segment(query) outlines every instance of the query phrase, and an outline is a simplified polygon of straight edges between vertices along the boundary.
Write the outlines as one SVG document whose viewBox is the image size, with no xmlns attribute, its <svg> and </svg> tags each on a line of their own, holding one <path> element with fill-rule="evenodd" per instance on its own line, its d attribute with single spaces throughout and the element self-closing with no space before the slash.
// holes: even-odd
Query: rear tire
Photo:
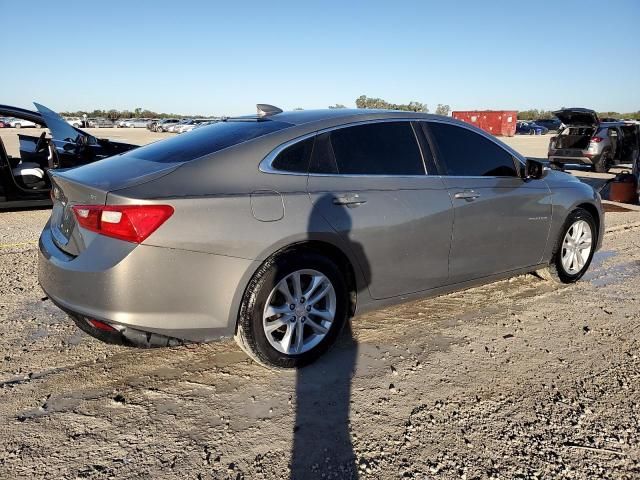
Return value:
<svg viewBox="0 0 640 480">
<path fill-rule="evenodd" d="M 611 167 L 612 162 L 611 155 L 609 151 L 604 151 L 593 164 L 593 171 L 599 173 L 607 173 Z"/>
<path fill-rule="evenodd" d="M 269 368 L 294 368 L 306 365 L 317 359 L 335 342 L 348 316 L 348 289 L 342 273 L 336 264 L 328 258 L 311 252 L 298 252 L 277 256 L 264 263 L 257 271 L 247 287 L 241 304 L 237 331 L 235 339 L 241 348 L 255 361 Z M 302 296 L 295 295 L 295 279 L 300 283 Z M 326 294 L 317 299 L 326 290 Z M 283 294 L 284 289 L 289 295 Z"/>
<path fill-rule="evenodd" d="M 552 280 L 563 283 L 574 283 L 582 277 L 589 267 L 593 257 L 598 236 L 595 220 L 591 214 L 582 208 L 578 208 L 569 215 L 560 232 L 551 262 L 547 269 L 541 270 L 535 273 L 540 277 L 547 280 Z M 583 246 L 588 244 L 589 251 L 577 249 L 573 246 Z M 572 252 L 575 256 L 571 262 Z M 582 234 L 578 230 L 582 228 Z"/>
</svg>

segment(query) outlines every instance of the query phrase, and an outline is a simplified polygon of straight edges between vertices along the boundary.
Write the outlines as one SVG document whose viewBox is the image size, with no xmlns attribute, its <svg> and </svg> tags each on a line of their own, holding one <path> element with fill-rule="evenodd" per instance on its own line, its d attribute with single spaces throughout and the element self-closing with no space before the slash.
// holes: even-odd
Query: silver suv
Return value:
<svg viewBox="0 0 640 480">
<path fill-rule="evenodd" d="M 564 126 L 560 128 L 558 135 L 550 139 L 548 157 L 552 166 L 561 167 L 565 164 L 579 164 L 590 165 L 595 172 L 606 172 L 613 166 L 620 163 L 633 163 L 638 156 L 640 141 L 640 130 L 637 124 L 622 122 L 601 122 L 595 111 L 582 108 L 571 108 L 553 112 L 562 122 Z"/>
</svg>

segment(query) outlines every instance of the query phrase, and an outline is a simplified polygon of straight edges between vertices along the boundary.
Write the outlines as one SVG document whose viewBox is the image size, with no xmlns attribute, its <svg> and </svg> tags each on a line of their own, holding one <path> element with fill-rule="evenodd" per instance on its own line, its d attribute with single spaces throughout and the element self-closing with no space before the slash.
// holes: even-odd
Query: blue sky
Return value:
<svg viewBox="0 0 640 480">
<path fill-rule="evenodd" d="M 396 103 L 425 102 L 432 111 L 439 102 L 457 109 L 515 109 L 584 106 L 599 110 L 640 111 L 640 1 L 517 0 L 501 1 L 339 1 L 305 2 L 265 1 L 221 2 L 196 0 L 148 1 L 122 0 L 30 2 L 0 0 L 3 42 L 0 46 L 0 103 L 29 107 L 34 100 L 58 110 L 143 107 L 156 111 L 231 115 L 253 112 L 255 103 L 271 103 L 284 108 L 324 108 L 337 102 L 353 107 L 356 97 L 364 94 Z"/>
</svg>

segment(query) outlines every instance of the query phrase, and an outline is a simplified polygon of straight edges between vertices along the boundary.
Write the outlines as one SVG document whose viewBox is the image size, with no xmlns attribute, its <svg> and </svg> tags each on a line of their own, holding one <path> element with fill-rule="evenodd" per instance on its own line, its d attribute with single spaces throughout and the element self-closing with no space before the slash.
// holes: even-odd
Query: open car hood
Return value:
<svg viewBox="0 0 640 480">
<path fill-rule="evenodd" d="M 596 112 L 594 110 L 582 108 L 568 108 L 553 112 L 554 115 L 564 124 L 568 126 L 597 126 L 599 123 L 599 119 Z"/>
</svg>

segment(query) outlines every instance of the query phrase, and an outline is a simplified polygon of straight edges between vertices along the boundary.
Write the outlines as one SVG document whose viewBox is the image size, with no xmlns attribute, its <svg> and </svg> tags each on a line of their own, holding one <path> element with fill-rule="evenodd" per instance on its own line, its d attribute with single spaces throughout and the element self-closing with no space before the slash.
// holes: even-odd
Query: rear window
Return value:
<svg viewBox="0 0 640 480">
<path fill-rule="evenodd" d="M 247 141 L 292 126 L 288 123 L 275 121 L 267 121 L 248 122 L 233 121 L 221 122 L 194 130 L 186 134 L 138 148 L 122 156 L 136 158 L 162 163 L 179 163 L 189 161 Z"/>
<path fill-rule="evenodd" d="M 272 167 L 278 170 L 297 173 L 307 173 L 309 165 L 310 158 L 314 143 L 314 139 L 312 136 L 311 138 L 298 142 L 286 148 L 280 153 L 278 155 L 272 163 Z"/>
</svg>

